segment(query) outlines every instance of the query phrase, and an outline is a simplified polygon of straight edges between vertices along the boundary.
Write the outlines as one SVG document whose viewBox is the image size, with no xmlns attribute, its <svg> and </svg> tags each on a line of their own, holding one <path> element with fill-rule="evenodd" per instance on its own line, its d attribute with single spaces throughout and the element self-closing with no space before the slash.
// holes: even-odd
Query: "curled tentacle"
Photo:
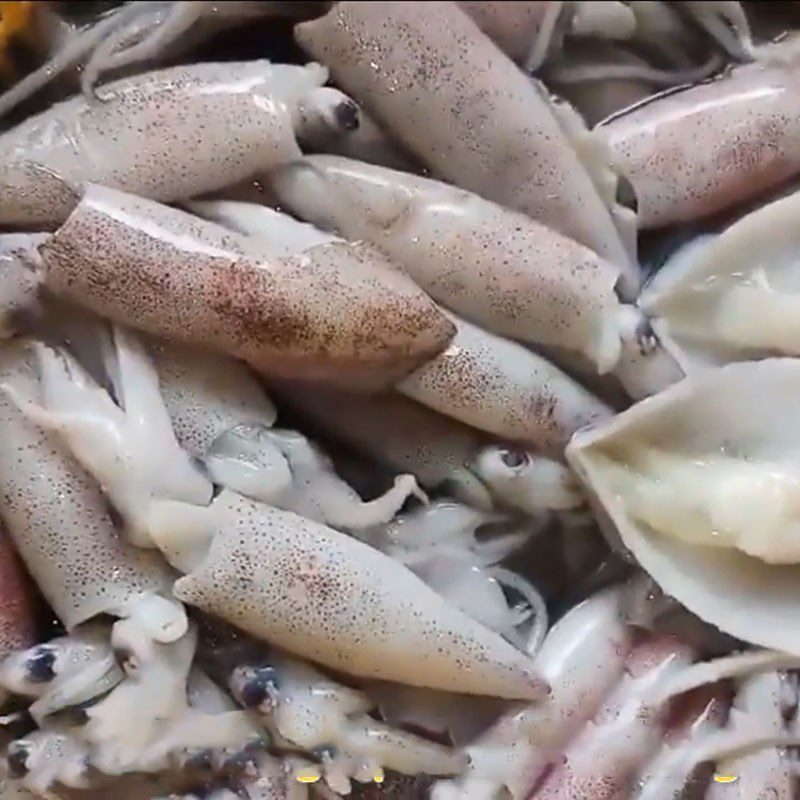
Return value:
<svg viewBox="0 0 800 800">
<path fill-rule="evenodd" d="M 351 487 L 335 473 L 331 460 L 318 446 L 296 431 L 269 428 L 259 425 L 239 425 L 224 433 L 212 443 L 205 460 L 209 472 L 217 483 L 249 497 L 301 515 L 307 518 L 339 528 L 357 530 L 390 521 L 412 494 L 425 503 L 427 499 L 411 474 L 396 477 L 394 486 L 382 496 L 370 501 L 363 501 Z"/>
</svg>

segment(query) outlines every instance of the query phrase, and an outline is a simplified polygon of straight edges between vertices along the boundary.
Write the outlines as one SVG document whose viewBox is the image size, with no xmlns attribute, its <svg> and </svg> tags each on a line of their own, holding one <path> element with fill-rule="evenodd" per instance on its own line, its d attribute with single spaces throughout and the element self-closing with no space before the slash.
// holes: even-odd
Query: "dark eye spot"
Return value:
<svg viewBox="0 0 800 800">
<path fill-rule="evenodd" d="M 27 678 L 31 683 L 46 683 L 52 681 L 55 676 L 54 666 L 56 658 L 56 653 L 51 647 L 45 646 L 41 646 L 36 648 L 27 661 L 25 666 Z"/>
<path fill-rule="evenodd" d="M 510 468 L 517 468 L 526 465 L 529 461 L 529 457 L 524 451 L 516 449 L 504 449 L 501 453 L 500 457 L 504 465 Z"/>
<path fill-rule="evenodd" d="M 13 778 L 21 778 L 28 774 L 28 770 L 27 762 L 30 755 L 30 749 L 26 743 L 21 742 L 13 742 L 9 745 L 6 757 L 6 763 L 9 776 Z"/>
<path fill-rule="evenodd" d="M 342 130 L 349 131 L 357 130 L 360 124 L 359 113 L 359 109 L 355 102 L 348 100 L 338 104 L 334 110 L 335 120 Z"/>
</svg>

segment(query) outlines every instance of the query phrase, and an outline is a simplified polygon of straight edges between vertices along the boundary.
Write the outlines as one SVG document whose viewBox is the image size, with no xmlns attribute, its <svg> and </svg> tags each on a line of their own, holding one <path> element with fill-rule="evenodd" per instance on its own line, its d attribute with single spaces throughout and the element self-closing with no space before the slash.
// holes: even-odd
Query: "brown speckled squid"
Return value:
<svg viewBox="0 0 800 800">
<path fill-rule="evenodd" d="M 99 99 L 89 101 L 83 96 L 69 98 L 0 135 L 0 224 L 32 227 L 57 224 L 64 220 L 76 203 L 78 194 L 63 183 L 95 182 L 168 203 L 232 185 L 276 164 L 300 156 L 297 140 L 305 127 L 317 125 L 322 115 L 335 127 L 337 105 L 354 106 L 351 100 L 322 88 L 328 71 L 318 63 L 302 66 L 249 62 L 180 66 L 123 79 L 99 89 Z"/>
<path fill-rule="evenodd" d="M 640 282 L 638 267 L 631 243 L 632 214 L 615 203 L 616 179 L 607 166 L 602 142 L 587 132 L 577 114 L 564 107 L 556 108 L 545 94 L 507 58 L 454 2 L 433 2 L 424 4 L 339 2 L 322 18 L 297 25 L 294 32 L 300 45 L 330 67 L 333 77 L 370 113 L 439 176 L 495 202 L 523 212 L 590 247 L 624 271 L 624 296 L 633 298 Z"/>
<path fill-rule="evenodd" d="M 185 508 L 179 504 L 165 504 L 162 530 L 154 536 L 175 567 L 188 574 L 175 583 L 176 596 L 249 632 L 297 654 L 351 674 L 468 693 L 536 699 L 546 688 L 531 667 L 530 659 L 499 636 L 451 606 L 395 560 L 346 535 L 291 513 L 257 503 L 229 491 L 222 491 L 204 517 L 180 526 Z"/>
<path fill-rule="evenodd" d="M 107 188 L 90 185 L 68 220 L 40 250 L 45 265 L 43 281 L 50 290 L 114 320 L 160 336 L 206 346 L 242 358 L 258 370 L 279 375 L 375 385 L 405 374 L 441 351 L 452 337 L 455 328 L 430 299 L 377 251 L 366 245 L 334 241 L 305 249 L 289 257 L 273 256 L 256 242 L 178 210 Z"/>
</svg>

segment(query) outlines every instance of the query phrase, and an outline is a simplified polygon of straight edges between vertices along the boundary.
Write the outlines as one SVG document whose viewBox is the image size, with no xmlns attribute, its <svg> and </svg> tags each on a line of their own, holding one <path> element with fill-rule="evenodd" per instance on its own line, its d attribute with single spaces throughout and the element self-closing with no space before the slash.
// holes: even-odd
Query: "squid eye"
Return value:
<svg viewBox="0 0 800 800">
<path fill-rule="evenodd" d="M 522 450 L 514 449 L 505 449 L 500 452 L 500 458 L 504 465 L 510 468 L 518 468 L 528 464 L 530 460 L 528 454 Z"/>
<path fill-rule="evenodd" d="M 7 751 L 6 758 L 6 765 L 9 776 L 13 778 L 22 778 L 27 775 L 29 771 L 28 762 L 31 752 L 29 745 L 23 741 L 17 741 L 10 744 Z"/>
<path fill-rule="evenodd" d="M 273 697 L 278 688 L 278 682 L 276 670 L 268 665 L 252 669 L 252 675 L 242 684 L 239 699 L 244 707 L 251 708 L 260 706 L 267 700 Z"/>
<path fill-rule="evenodd" d="M 318 761 L 325 762 L 333 761 L 337 755 L 337 749 L 332 745 L 323 745 L 316 747 L 309 751 L 312 756 Z"/>
<path fill-rule="evenodd" d="M 55 672 L 54 667 L 56 659 L 56 652 L 50 647 L 44 645 L 37 647 L 25 663 L 25 670 L 28 681 L 32 683 L 47 683 L 51 681 L 55 678 Z"/>
</svg>

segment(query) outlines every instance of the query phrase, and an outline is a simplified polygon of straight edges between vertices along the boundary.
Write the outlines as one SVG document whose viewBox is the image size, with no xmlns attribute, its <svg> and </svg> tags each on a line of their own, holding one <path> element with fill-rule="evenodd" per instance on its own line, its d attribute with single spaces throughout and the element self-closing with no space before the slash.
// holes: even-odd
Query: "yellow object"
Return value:
<svg viewBox="0 0 800 800">
<path fill-rule="evenodd" d="M 381 784 L 384 782 L 385 776 L 383 770 L 379 769 L 373 779 L 375 783 Z"/>
<path fill-rule="evenodd" d="M 28 31 L 33 28 L 34 16 L 34 2 L 10 2 L 0 1 L 0 70 L 5 72 L 13 70 L 13 62 L 9 52 L 11 43 L 15 40 L 24 39 Z"/>
<path fill-rule="evenodd" d="M 304 770 L 296 774 L 296 780 L 301 783 L 308 784 L 316 783 L 320 780 L 320 776 L 318 772 L 312 768 Z"/>
<path fill-rule="evenodd" d="M 719 775 L 714 775 L 714 781 L 718 783 L 724 783 L 722 784 L 733 783 L 738 780 L 738 776 Z"/>
</svg>

